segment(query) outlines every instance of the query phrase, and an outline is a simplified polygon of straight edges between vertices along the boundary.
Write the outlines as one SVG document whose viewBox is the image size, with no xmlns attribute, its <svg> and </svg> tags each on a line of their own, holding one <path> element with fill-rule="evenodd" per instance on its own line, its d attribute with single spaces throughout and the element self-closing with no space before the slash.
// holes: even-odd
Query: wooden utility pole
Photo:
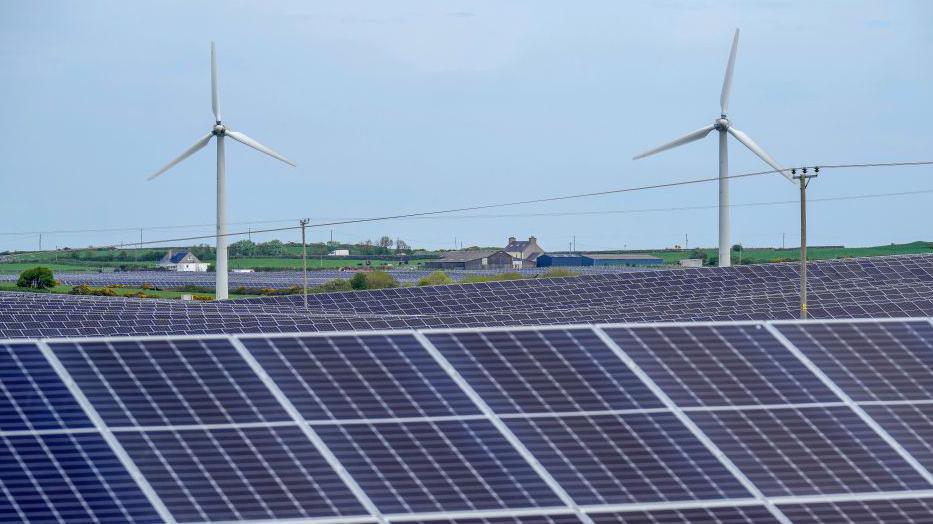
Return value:
<svg viewBox="0 0 933 524">
<path fill-rule="evenodd" d="M 308 305 L 307 267 L 307 260 L 306 227 L 310 220 L 306 218 L 300 220 L 302 240 L 303 284 L 303 298 L 304 308 L 307 309 Z"/>
<path fill-rule="evenodd" d="M 817 177 L 819 172 L 819 167 L 815 167 L 813 174 L 808 174 L 808 168 L 802 168 L 802 173 L 798 175 L 795 169 L 791 171 L 794 179 L 799 181 L 800 195 L 800 222 L 801 226 L 800 267 L 800 318 L 805 321 L 808 317 L 807 304 L 807 225 L 806 202 L 806 190 L 811 179 Z"/>
</svg>

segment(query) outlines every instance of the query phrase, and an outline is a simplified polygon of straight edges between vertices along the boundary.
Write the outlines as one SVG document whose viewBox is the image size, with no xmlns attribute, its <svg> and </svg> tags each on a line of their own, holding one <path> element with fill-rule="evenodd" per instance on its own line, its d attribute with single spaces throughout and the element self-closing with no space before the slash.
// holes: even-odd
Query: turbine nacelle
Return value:
<svg viewBox="0 0 933 524">
<path fill-rule="evenodd" d="M 731 123 L 723 114 L 722 116 L 714 121 L 714 128 L 718 131 L 726 131 L 730 127 Z"/>
<path fill-rule="evenodd" d="M 212 134 L 216 136 L 220 136 L 224 135 L 226 130 L 225 126 L 218 122 L 214 127 L 212 133 Z"/>
</svg>

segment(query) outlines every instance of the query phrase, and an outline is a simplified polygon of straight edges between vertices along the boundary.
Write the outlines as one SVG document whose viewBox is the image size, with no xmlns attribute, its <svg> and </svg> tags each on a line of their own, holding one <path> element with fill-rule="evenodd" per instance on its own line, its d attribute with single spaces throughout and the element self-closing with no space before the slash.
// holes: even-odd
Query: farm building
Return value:
<svg viewBox="0 0 933 524">
<path fill-rule="evenodd" d="M 483 269 L 512 269 L 514 258 L 503 250 L 464 250 L 462 251 L 452 251 L 444 254 L 441 258 L 424 263 L 424 268 L 445 270 L 466 269 L 472 270 Z"/>
<path fill-rule="evenodd" d="M 663 259 L 654 256 L 637 254 L 572 254 L 557 253 L 553 254 L 544 254 L 537 257 L 537 267 L 565 267 L 598 266 L 645 266 L 662 265 Z"/>
<path fill-rule="evenodd" d="M 172 271 L 187 272 L 207 272 L 209 264 L 201 262 L 198 258 L 188 251 L 177 251 L 169 250 L 166 254 L 160 261 L 158 265 L 160 268 Z"/>
<path fill-rule="evenodd" d="M 524 268 L 535 267 L 537 258 L 546 252 L 537 244 L 536 237 L 530 236 L 527 241 L 520 241 L 513 237 L 509 237 L 507 246 L 503 250 L 513 258 L 513 267 L 517 269 Z"/>
</svg>

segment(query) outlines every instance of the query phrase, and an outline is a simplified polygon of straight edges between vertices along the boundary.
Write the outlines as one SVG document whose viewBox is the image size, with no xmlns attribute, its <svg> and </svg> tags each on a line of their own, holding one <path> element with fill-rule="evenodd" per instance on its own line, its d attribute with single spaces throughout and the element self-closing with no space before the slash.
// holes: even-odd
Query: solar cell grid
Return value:
<svg viewBox="0 0 933 524">
<path fill-rule="evenodd" d="M 868 522 L 875 522 L 889 524 L 920 524 L 929 522 L 933 513 L 933 499 L 911 499 L 883 500 L 800 504 L 789 504 L 781 505 L 780 509 L 795 522 L 807 522 L 831 524 L 862 524 Z"/>
<path fill-rule="evenodd" d="M 852 398 L 857 401 L 926 400 L 933 399 L 933 325 L 926 322 L 884 322 L 880 323 L 842 323 L 797 325 L 782 325 L 777 328 Z"/>
<path fill-rule="evenodd" d="M 66 342 L 50 344 L 51 348 L 103 418 L 110 426 L 151 426 L 197 424 L 217 424 L 289 420 L 288 415 L 239 355 L 229 341 L 224 339 L 182 339 L 178 340 L 149 340 L 102 342 Z"/>
<path fill-rule="evenodd" d="M 400 513 L 563 506 L 561 501 L 489 421 L 482 420 L 363 424 L 316 426 L 315 430 L 376 505 L 383 513 Z"/>
<path fill-rule="evenodd" d="M 34 343 L 0 344 L 0 431 L 90 427 L 91 423 L 59 377 Z"/>
<path fill-rule="evenodd" d="M 260 428 L 235 428 L 203 430 L 122 431 L 116 433 L 119 440 L 176 519 L 180 521 L 211 521 L 365 515 L 364 509 L 299 428 L 291 426 Z"/>
<path fill-rule="evenodd" d="M 802 408 L 766 409 L 690 412 L 689 416 L 738 467 L 768 496 L 783 496 L 930 489 L 930 485 L 849 408 Z"/>
<path fill-rule="evenodd" d="M 512 517 L 478 518 L 450 519 L 407 521 L 413 524 L 583 524 L 575 515 L 532 515 L 534 516 Z"/>
<path fill-rule="evenodd" d="M 159 516 L 100 435 L 95 432 L 86 433 L 9 436 L 0 436 L 0 518 L 5 522 L 142 522 L 160 522 Z"/>
<path fill-rule="evenodd" d="M 884 405 L 867 405 L 861 407 L 904 447 L 915 458 L 925 467 L 929 470 L 933 470 L 933 404 L 922 404 Z"/>
<path fill-rule="evenodd" d="M 688 509 L 596 514 L 590 515 L 596 524 L 686 524 L 705 523 L 728 524 L 777 524 L 778 520 L 763 506 L 739 506 L 735 507 L 699 508 Z"/>
<path fill-rule="evenodd" d="M 497 413 L 567 412 L 661 407 L 661 403 L 631 372 L 617 356 L 589 328 L 563 330 L 530 330 L 436 333 L 428 333 L 427 337 L 461 375 Z"/>
<path fill-rule="evenodd" d="M 476 415 L 479 410 L 411 334 L 387 335 L 307 337 L 245 338 L 241 341 L 307 420 L 383 418 Z"/>
<path fill-rule="evenodd" d="M 718 326 L 609 328 L 606 332 L 679 406 L 706 406 L 838 402 L 838 398 L 831 391 L 773 336 L 758 325 Z"/>
<path fill-rule="evenodd" d="M 581 504 L 605 504 L 752 497 L 741 485 L 680 421 L 667 412 L 616 416 L 596 416 L 538 417 L 508 420 L 508 426 L 567 491 L 575 501 Z"/>
</svg>

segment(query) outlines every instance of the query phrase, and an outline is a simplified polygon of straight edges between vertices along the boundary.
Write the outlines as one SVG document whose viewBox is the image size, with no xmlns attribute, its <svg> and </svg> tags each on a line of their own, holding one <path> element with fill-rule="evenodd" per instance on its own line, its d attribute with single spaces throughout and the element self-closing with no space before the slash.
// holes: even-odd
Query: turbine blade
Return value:
<svg viewBox="0 0 933 524">
<path fill-rule="evenodd" d="M 737 129 L 730 126 L 728 132 L 755 154 L 778 172 L 783 175 L 793 183 L 792 177 L 787 173 L 785 169 L 778 164 L 772 157 L 753 141 L 749 136 Z"/>
<path fill-rule="evenodd" d="M 714 125 L 709 125 L 687 134 L 670 142 L 650 150 L 644 152 L 634 157 L 633 156 L 633 161 L 642 158 L 682 145 L 701 139 L 710 133 L 715 127 Z"/>
<path fill-rule="evenodd" d="M 213 135 L 214 134 L 210 133 L 200 139 L 193 145 L 176 158 L 152 175 L 148 177 L 149 181 L 159 176 L 207 145 Z"/>
<path fill-rule="evenodd" d="M 218 72 L 216 58 L 215 45 L 213 41 L 211 43 L 211 76 L 212 98 L 212 110 L 216 122 L 220 122 L 221 120 L 219 97 Z"/>
<path fill-rule="evenodd" d="M 261 144 L 242 133 L 233 131 L 228 128 L 226 131 L 225 135 L 235 140 L 255 149 L 294 167 L 295 167 L 295 164 L 282 155 L 268 147 Z"/>
<path fill-rule="evenodd" d="M 739 30 L 738 27 L 735 31 L 730 54 L 725 73 L 720 102 L 722 114 L 727 114 L 728 106 L 732 83 L 739 36 Z"/>
</svg>

